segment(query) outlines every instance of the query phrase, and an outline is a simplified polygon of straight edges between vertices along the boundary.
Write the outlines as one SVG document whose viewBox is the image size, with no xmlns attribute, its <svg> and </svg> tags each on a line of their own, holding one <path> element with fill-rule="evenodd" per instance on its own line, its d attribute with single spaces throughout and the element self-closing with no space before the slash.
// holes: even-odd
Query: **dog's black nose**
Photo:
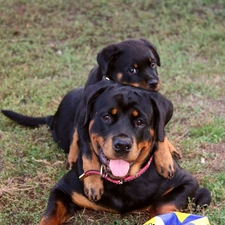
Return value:
<svg viewBox="0 0 225 225">
<path fill-rule="evenodd" d="M 152 79 L 148 81 L 148 83 L 149 87 L 153 89 L 157 87 L 158 83 L 158 80 L 156 79 Z"/>
<path fill-rule="evenodd" d="M 127 153 L 131 150 L 132 146 L 132 142 L 129 138 L 125 137 L 119 137 L 121 138 L 117 138 L 113 141 L 114 149 L 115 151 L 119 153 Z"/>
</svg>

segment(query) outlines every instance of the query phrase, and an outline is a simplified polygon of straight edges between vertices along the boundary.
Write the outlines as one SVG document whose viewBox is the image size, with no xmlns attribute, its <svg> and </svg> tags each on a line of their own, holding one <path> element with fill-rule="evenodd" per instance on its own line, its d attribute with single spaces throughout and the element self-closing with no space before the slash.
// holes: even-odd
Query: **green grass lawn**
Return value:
<svg viewBox="0 0 225 225">
<path fill-rule="evenodd" d="M 162 66 L 158 69 L 162 85 L 161 92 L 174 103 L 174 115 L 167 128 L 168 138 L 183 152 L 183 157 L 180 162 L 183 167 L 193 173 L 201 185 L 209 188 L 212 193 L 212 203 L 209 208 L 198 213 L 208 215 L 211 225 L 225 224 L 225 172 L 225 26 L 225 2 L 221 0 L 184 0 L 180 1 L 170 0 L 115 0 L 111 1 L 101 0 L 92 0 L 88 1 L 78 0 L 50 0 L 45 2 L 40 0 L 0 0 L 0 108 L 11 109 L 25 114 L 38 116 L 54 114 L 62 98 L 68 91 L 84 84 L 90 71 L 96 64 L 96 57 L 98 52 L 109 43 L 122 41 L 129 38 L 146 38 L 154 44 L 160 52 Z M 65 156 L 53 141 L 46 127 L 32 130 L 16 125 L 0 114 L 0 224 L 4 225 L 25 224 L 37 224 L 46 207 L 50 189 L 65 172 Z M 72 219 L 68 224 L 142 224 L 148 220 L 148 213 L 134 213 L 121 218 L 117 215 L 83 210 Z"/>
</svg>

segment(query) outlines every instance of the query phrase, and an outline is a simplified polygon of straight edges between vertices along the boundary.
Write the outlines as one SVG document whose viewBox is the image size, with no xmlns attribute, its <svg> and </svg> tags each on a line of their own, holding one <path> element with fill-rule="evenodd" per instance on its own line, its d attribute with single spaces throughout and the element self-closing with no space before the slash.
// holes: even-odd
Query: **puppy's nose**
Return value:
<svg viewBox="0 0 225 225">
<path fill-rule="evenodd" d="M 120 137 L 122 138 L 117 138 L 113 141 L 113 145 L 114 149 L 117 153 L 129 153 L 129 151 L 130 151 L 132 147 L 132 143 L 130 139 L 125 137 Z"/>
<path fill-rule="evenodd" d="M 152 79 L 148 81 L 148 84 L 151 89 L 155 89 L 156 88 L 158 84 L 158 80 L 156 79 Z"/>
</svg>

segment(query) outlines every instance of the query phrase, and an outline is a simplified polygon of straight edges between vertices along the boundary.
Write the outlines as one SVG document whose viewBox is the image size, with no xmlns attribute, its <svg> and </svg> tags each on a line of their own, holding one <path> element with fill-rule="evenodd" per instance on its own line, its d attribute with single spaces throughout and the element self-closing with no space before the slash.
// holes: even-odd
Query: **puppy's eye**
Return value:
<svg viewBox="0 0 225 225">
<path fill-rule="evenodd" d="M 142 119 L 137 119 L 136 122 L 136 126 L 141 127 L 145 124 L 144 123 Z"/>
<path fill-rule="evenodd" d="M 137 73 L 137 70 L 135 68 L 131 67 L 128 69 L 128 72 L 133 74 Z"/>
<path fill-rule="evenodd" d="M 111 119 L 109 115 L 105 115 L 102 117 L 105 122 L 110 122 Z"/>
<path fill-rule="evenodd" d="M 152 62 L 151 65 L 152 68 L 155 68 L 156 67 L 156 63 L 154 62 Z"/>
</svg>

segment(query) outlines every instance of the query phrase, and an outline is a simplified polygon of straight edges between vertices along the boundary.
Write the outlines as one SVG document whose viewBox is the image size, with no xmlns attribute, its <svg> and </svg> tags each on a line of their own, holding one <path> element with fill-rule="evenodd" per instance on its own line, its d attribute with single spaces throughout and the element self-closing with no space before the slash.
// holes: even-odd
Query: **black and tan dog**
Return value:
<svg viewBox="0 0 225 225">
<path fill-rule="evenodd" d="M 155 91 L 159 91 L 160 87 L 160 83 L 157 70 L 157 66 L 161 66 L 160 58 L 156 48 L 153 44 L 148 41 L 144 39 L 132 40 L 133 39 L 114 44 L 111 44 L 104 48 L 98 53 L 97 58 L 98 66 L 93 69 L 90 73 L 87 81 L 86 86 L 97 83 L 103 79 L 106 78 L 115 82 L 123 84 L 127 84 L 133 86 L 142 88 L 148 90 Z"/>
<path fill-rule="evenodd" d="M 100 52 L 97 56 L 98 66 L 91 71 L 86 85 L 86 89 L 92 84 L 100 82 L 102 79 L 106 78 L 116 82 L 142 88 L 147 90 L 158 91 L 160 86 L 157 70 L 157 65 L 160 66 L 160 58 L 155 47 L 151 43 L 143 39 L 138 40 L 129 40 L 116 44 L 109 45 Z M 22 125 L 30 126 L 36 127 L 43 124 L 47 124 L 50 128 L 54 139 L 67 154 L 69 151 L 68 160 L 71 166 L 76 160 L 78 156 L 79 148 L 83 148 L 81 152 L 89 152 L 89 142 L 88 137 L 84 142 L 77 137 L 86 137 L 87 133 L 79 134 L 83 132 L 82 128 L 77 129 L 77 121 L 84 121 L 80 119 L 74 119 L 74 115 L 80 116 L 83 109 L 83 97 L 87 97 L 83 94 L 84 88 L 71 91 L 62 101 L 57 111 L 54 116 L 43 117 L 37 118 L 24 116 L 8 110 L 2 110 L 3 114 Z M 171 155 L 173 154 L 179 157 L 179 152 L 171 145 L 166 136 L 164 135 L 157 139 L 158 143 L 158 148 L 154 155 L 154 159 L 157 170 L 164 178 L 173 177 L 175 171 L 174 162 Z M 101 180 L 90 177 L 85 180 L 85 188 L 89 199 L 94 200 L 100 199 L 103 188 L 103 184 Z M 84 170 L 86 171 L 94 168 L 99 170 L 101 166 L 95 156 L 95 155 L 87 157 L 83 156 L 84 164 Z"/>
<path fill-rule="evenodd" d="M 55 225 L 64 223 L 77 210 L 83 208 L 87 208 L 95 210 L 101 210 L 123 214 L 136 210 L 149 209 L 151 217 L 157 215 L 174 211 L 180 211 L 186 208 L 188 203 L 188 197 L 195 198 L 196 205 L 200 205 L 209 204 L 211 199 L 209 190 L 203 188 L 199 189 L 198 183 L 190 173 L 183 169 L 174 161 L 176 172 L 173 178 L 169 179 L 165 179 L 157 173 L 153 158 L 155 150 L 157 152 L 157 141 L 164 137 L 164 127 L 170 119 L 172 115 L 173 109 L 171 102 L 158 93 L 147 91 L 129 86 L 125 86 L 108 81 L 102 81 L 95 85 L 87 87 L 84 94 L 85 98 L 83 111 L 75 120 L 84 120 L 84 126 L 78 122 L 77 127 L 85 132 L 80 135 L 86 134 L 90 138 L 89 149 L 87 152 L 79 152 L 78 159 L 71 169 L 55 186 L 51 192 L 46 212 L 41 220 L 40 225 Z M 95 202 L 89 200 L 85 193 L 84 182 L 89 176 L 94 179 L 103 178 L 104 190 L 101 199 Z M 87 166 L 82 164 L 86 161 L 82 157 L 92 157 L 88 154 L 95 154 L 99 163 L 101 164 L 101 171 L 94 168 L 86 172 L 83 168 Z M 78 137 L 84 141 L 87 137 Z"/>
</svg>

